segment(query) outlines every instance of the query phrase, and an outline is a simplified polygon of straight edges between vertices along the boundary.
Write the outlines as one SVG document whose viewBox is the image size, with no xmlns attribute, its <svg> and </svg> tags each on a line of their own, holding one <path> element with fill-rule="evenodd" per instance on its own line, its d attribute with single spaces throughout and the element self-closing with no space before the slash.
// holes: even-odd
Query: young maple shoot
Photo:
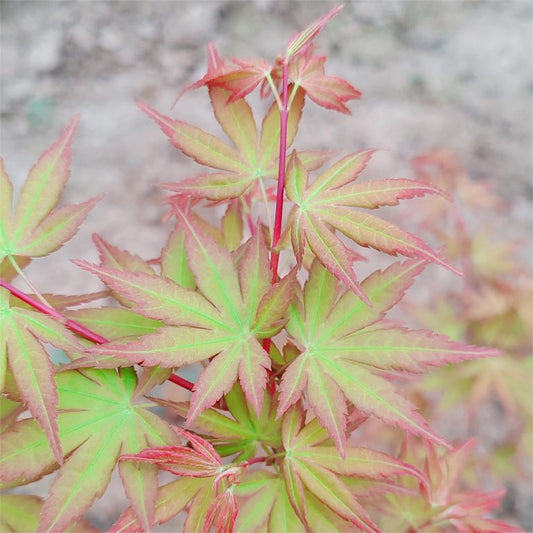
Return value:
<svg viewBox="0 0 533 533">
<path fill-rule="evenodd" d="M 77 118 L 33 167 L 13 211 L 11 183 L 1 164 L 0 235 L 0 373 L 2 417 L 1 481 L 6 489 L 30 483 L 58 470 L 46 499 L 14 494 L 3 496 L 0 522 L 8 531 L 94 530 L 82 517 L 107 486 L 117 466 L 130 504 L 111 528 L 112 532 L 147 531 L 185 512 L 184 531 L 325 531 L 458 530 L 520 531 L 484 515 L 497 505 L 504 492 L 471 492 L 462 501 L 454 492 L 469 443 L 455 449 L 438 435 L 398 386 L 399 380 L 419 375 L 436 366 L 499 355 L 496 350 L 466 344 L 426 330 L 413 330 L 386 315 L 431 261 L 458 273 L 458 269 L 416 236 L 366 211 L 424 195 L 448 196 L 427 180 L 397 179 L 357 181 L 375 152 L 359 150 L 332 162 L 332 152 L 292 150 L 306 99 L 329 110 L 350 113 L 346 103 L 362 95 L 346 80 L 325 74 L 325 57 L 316 54 L 315 38 L 341 8 L 336 8 L 292 38 L 285 51 L 271 64 L 266 59 L 223 60 L 212 43 L 208 47 L 208 73 L 184 90 L 207 88 L 214 115 L 230 142 L 183 121 L 168 117 L 141 101 L 136 105 L 158 124 L 175 148 L 209 170 L 183 180 L 160 184 L 170 194 L 165 200 L 176 223 L 157 261 L 147 261 L 94 236 L 101 263 L 74 262 L 83 269 L 97 275 L 107 288 L 104 292 L 75 296 L 41 295 L 22 270 L 33 258 L 50 254 L 71 238 L 97 199 L 73 206 L 55 207 L 69 175 L 70 149 Z M 383 452 L 380 440 L 360 442 L 371 419 L 409 436 L 400 458 Z M 353 263 L 362 257 L 359 246 L 406 258 L 359 281 Z M 189 401 L 177 402 L 155 395 L 154 388 L 167 380 L 192 392 Z M 246 98 L 255 89 L 272 102 L 259 125 Z M 227 206 L 220 225 L 205 221 L 196 206 Z M 61 367 L 52 362 L 46 344 L 63 350 L 71 361 Z M 196 363 L 202 369 L 194 384 L 174 372 Z M 104 297 L 113 297 L 115 305 L 71 309 Z M 176 478 L 160 486 L 158 470 L 170 472 Z M 10 283 L 16 278 L 29 286 L 29 294 Z M 280 269 L 280 253 L 290 258 Z"/>
</svg>

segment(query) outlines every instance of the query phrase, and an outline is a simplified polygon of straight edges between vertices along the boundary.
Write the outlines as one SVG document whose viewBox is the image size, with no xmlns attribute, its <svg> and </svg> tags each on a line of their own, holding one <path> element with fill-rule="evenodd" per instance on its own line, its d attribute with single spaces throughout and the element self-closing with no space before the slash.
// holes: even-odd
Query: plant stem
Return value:
<svg viewBox="0 0 533 533">
<path fill-rule="evenodd" d="M 63 322 L 63 316 L 58 312 L 47 304 L 44 303 L 34 298 L 22 291 L 11 285 L 11 284 L 0 279 L 0 286 L 6 289 L 14 296 L 28 304 L 40 312 Z"/>
<path fill-rule="evenodd" d="M 46 300 L 39 292 L 30 280 L 21 269 L 15 260 L 12 255 L 8 255 L 7 257 L 13 267 L 18 274 L 25 282 L 28 286 L 34 293 L 37 298 L 46 306 L 50 307 L 49 303 Z"/>
<path fill-rule="evenodd" d="M 285 176 L 286 166 L 287 137 L 288 117 L 288 64 L 286 59 L 283 63 L 283 79 L 282 106 L 280 110 L 280 135 L 279 156 L 278 179 L 275 216 L 270 266 L 272 274 L 272 280 L 274 284 L 277 281 L 279 260 L 279 253 L 276 249 L 280 239 L 282 226 L 282 221 L 284 201 Z"/>
<path fill-rule="evenodd" d="M 272 460 L 278 457 L 286 455 L 285 454 L 285 452 L 281 452 L 283 453 L 279 453 L 268 456 L 262 456 L 253 458 L 249 460 L 243 462 L 238 465 L 241 466 L 247 467 L 257 463 L 266 462 L 270 460 Z"/>
<path fill-rule="evenodd" d="M 13 285 L 0 279 L 0 286 L 6 289 L 14 296 L 40 312 L 55 319 L 63 324 L 72 331 L 87 339 L 97 344 L 104 344 L 110 342 L 106 338 L 92 331 L 76 321 L 69 319 L 47 304 L 43 303 L 13 286 Z M 183 378 L 172 373 L 168 380 L 192 392 L 194 384 Z"/>
<path fill-rule="evenodd" d="M 279 155 L 278 178 L 275 215 L 274 228 L 272 238 L 272 248 L 270 260 L 270 267 L 272 275 L 272 284 L 276 283 L 278 278 L 279 253 L 276 249 L 281 235 L 284 198 L 286 163 L 287 141 L 288 115 L 288 62 L 284 58 L 283 65 L 282 98 L 282 104 L 280 110 L 280 134 Z M 263 347 L 267 353 L 270 353 L 271 339 L 268 338 L 263 341 Z M 269 386 L 269 391 L 272 396 L 275 391 L 275 382 L 271 380 Z"/>
<path fill-rule="evenodd" d="M 173 383 L 189 391 L 193 390 L 194 385 L 193 383 L 178 375 L 173 373 L 168 379 Z"/>
</svg>

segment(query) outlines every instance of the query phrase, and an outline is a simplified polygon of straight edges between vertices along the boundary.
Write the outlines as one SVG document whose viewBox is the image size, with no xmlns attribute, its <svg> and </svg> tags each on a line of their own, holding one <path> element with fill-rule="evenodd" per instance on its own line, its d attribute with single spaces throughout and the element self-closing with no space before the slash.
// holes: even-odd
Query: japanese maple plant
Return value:
<svg viewBox="0 0 533 533">
<path fill-rule="evenodd" d="M 69 174 L 70 153 L 77 117 L 34 165 L 13 208 L 13 187 L 2 165 L 0 177 L 0 370 L 2 418 L 1 480 L 5 489 L 26 485 L 57 470 L 46 499 L 10 491 L 3 494 L 1 523 L 7 531 L 94 531 L 83 515 L 104 492 L 117 465 L 130 504 L 112 526 L 112 531 L 149 531 L 183 513 L 184 531 L 413 531 L 519 531 L 485 514 L 499 503 L 503 492 L 465 492 L 459 485 L 461 468 L 472 441 L 454 448 L 432 428 L 401 391 L 402 380 L 450 363 L 498 355 L 495 350 L 467 345 L 424 330 L 412 330 L 386 315 L 430 262 L 460 275 L 456 268 L 419 238 L 368 211 L 425 195 L 446 195 L 427 181 L 407 179 L 359 180 L 374 151 L 357 151 L 340 158 L 329 151 L 291 150 L 306 100 L 330 110 L 349 113 L 347 102 L 360 97 L 359 91 L 343 79 L 325 74 L 325 57 L 316 54 L 314 39 L 338 8 L 294 36 L 273 64 L 261 59 L 224 61 L 210 44 L 207 75 L 186 89 L 206 88 L 214 114 L 231 143 L 183 121 L 167 117 L 143 102 L 136 103 L 162 130 L 176 148 L 209 170 L 180 181 L 161 184 L 174 226 L 158 259 L 145 260 L 94 236 L 101 264 L 75 261 L 82 269 L 98 276 L 107 287 L 104 292 L 75 296 L 41 294 L 22 271 L 32 258 L 48 255 L 70 239 L 99 198 L 76 205 L 56 207 Z M 404 257 L 360 281 L 353 264 L 362 259 L 361 246 Z M 386 449 L 375 432 L 364 432 L 370 418 L 397 429 L 397 449 Z M 153 389 L 166 381 L 191 392 L 189 401 L 173 401 Z M 246 97 L 256 89 L 271 105 L 258 124 Z M 200 377 L 193 383 L 180 375 L 181 368 L 198 364 Z M 206 207 L 225 207 L 220 225 L 205 217 Z M 52 347 L 63 351 L 71 361 L 66 365 L 51 362 Z M 396 520 L 395 501 L 410 509 L 409 519 Z M 116 300 L 112 306 L 83 305 L 104 297 Z"/>
</svg>

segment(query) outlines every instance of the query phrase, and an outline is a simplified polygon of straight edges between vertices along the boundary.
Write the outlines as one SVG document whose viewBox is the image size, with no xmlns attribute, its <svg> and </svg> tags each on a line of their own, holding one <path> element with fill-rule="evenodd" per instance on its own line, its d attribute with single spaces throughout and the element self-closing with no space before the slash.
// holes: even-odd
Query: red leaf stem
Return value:
<svg viewBox="0 0 533 533">
<path fill-rule="evenodd" d="M 278 276 L 279 253 L 276 249 L 280 239 L 282 226 L 282 220 L 284 201 L 285 175 L 286 171 L 287 136 L 288 120 L 288 63 L 286 58 L 283 63 L 282 100 L 282 108 L 280 111 L 280 135 L 279 156 L 278 179 L 276 200 L 275 219 L 272 240 L 272 249 L 270 261 L 270 267 L 272 274 L 272 284 L 276 283 Z M 270 353 L 271 342 L 271 338 L 266 338 L 263 342 L 263 347 L 267 353 Z M 269 383 L 269 392 L 273 395 L 275 391 L 275 384 L 272 379 Z"/>
<path fill-rule="evenodd" d="M 256 457 L 249 460 L 243 462 L 238 465 L 238 466 L 247 467 L 257 463 L 264 462 L 265 462 L 273 458 L 273 456 L 264 456 L 260 457 Z"/>
<path fill-rule="evenodd" d="M 283 63 L 283 79 L 282 108 L 280 111 L 280 138 L 279 157 L 278 178 L 274 228 L 273 232 L 272 247 L 270 266 L 272 273 L 272 281 L 274 284 L 277 280 L 279 259 L 279 252 L 275 250 L 280 240 L 282 225 L 282 220 L 284 201 L 285 176 L 286 166 L 287 138 L 288 116 L 288 64 L 286 59 Z"/>
<path fill-rule="evenodd" d="M 186 379 L 181 377 L 176 374 L 171 374 L 169 378 L 167 379 L 173 383 L 187 390 L 192 391 L 194 386 L 194 384 Z"/>
<path fill-rule="evenodd" d="M 37 310 L 44 314 L 63 321 L 64 320 L 61 314 L 54 309 L 33 298 L 10 284 L 0 279 L 0 286 L 8 290 L 12 295 L 16 297 L 35 308 Z"/>
<path fill-rule="evenodd" d="M 0 286 L 8 290 L 12 295 L 31 306 L 38 311 L 55 319 L 62 323 L 72 331 L 89 340 L 97 344 L 106 344 L 109 340 L 92 331 L 79 323 L 65 317 L 56 310 L 51 307 L 44 304 L 38 300 L 18 289 L 9 283 L 0 279 Z M 192 382 L 172 373 L 168 380 L 192 392 L 194 385 Z"/>
</svg>

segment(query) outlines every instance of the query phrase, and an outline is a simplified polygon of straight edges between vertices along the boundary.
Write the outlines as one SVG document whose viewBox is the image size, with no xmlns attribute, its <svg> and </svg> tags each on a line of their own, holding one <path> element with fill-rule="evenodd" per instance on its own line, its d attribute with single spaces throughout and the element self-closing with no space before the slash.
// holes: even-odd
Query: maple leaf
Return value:
<svg viewBox="0 0 533 533">
<path fill-rule="evenodd" d="M 317 418 L 305 424 L 305 413 L 301 405 L 297 404 L 284 415 L 282 425 L 282 436 L 285 453 L 282 470 L 289 499 L 301 520 L 306 524 L 310 523 L 304 493 L 304 488 L 339 516 L 367 533 L 380 531 L 343 481 L 341 476 L 355 476 L 368 479 L 387 480 L 399 475 L 409 475 L 415 477 L 422 485 L 427 483 L 422 473 L 415 468 L 383 453 L 365 448 L 349 447 L 342 458 L 336 448 L 327 442 L 330 437 Z"/>
<path fill-rule="evenodd" d="M 305 531 L 305 527 L 294 510 L 288 496 L 286 487 L 283 477 L 265 469 L 246 474 L 240 479 L 235 491 L 239 499 L 239 511 L 235 523 L 235 533 L 246 533 L 260 531 L 272 531 L 278 533 L 293 533 Z M 328 507 L 318 502 L 318 507 L 324 520 L 329 515 L 334 515 Z M 335 531 L 331 524 L 329 528 L 324 529 L 321 531 Z M 306 503 L 311 495 L 307 492 L 305 496 Z M 349 522 L 343 522 L 348 526 Z"/>
<path fill-rule="evenodd" d="M 151 525 L 164 524 L 183 510 L 191 503 L 197 508 L 198 502 L 202 502 L 207 494 L 211 495 L 212 491 L 212 480 L 208 478 L 182 477 L 163 486 L 158 489 L 155 505 L 154 519 Z M 143 529 L 133 509 L 129 507 L 124 512 L 110 530 L 110 533 L 137 533 Z M 191 531 L 200 532 L 199 524 L 191 524 L 187 521 L 191 528 L 183 531 Z"/>
<path fill-rule="evenodd" d="M 476 439 L 470 439 L 462 444 L 441 454 L 432 443 L 425 442 L 425 453 L 424 471 L 429 483 L 421 487 L 419 492 L 424 498 L 413 498 L 413 494 L 405 493 L 390 494 L 387 498 L 397 527 L 399 517 L 408 523 L 410 532 L 449 532 L 451 526 L 460 533 L 468 533 L 480 531 L 489 531 L 497 533 L 523 533 L 523 530 L 505 522 L 484 516 L 499 506 L 506 490 L 498 490 L 491 492 L 463 491 L 460 486 L 466 462 L 476 445 Z M 417 446 L 409 439 L 401 451 L 403 456 L 419 452 Z"/>
<path fill-rule="evenodd" d="M 21 532 L 38 531 L 39 516 L 43 505 L 43 500 L 36 496 L 24 494 L 0 494 L 0 506 L 2 510 L 0 517 L 0 530 L 7 532 Z M 78 533 L 82 531 L 85 533 L 98 533 L 99 530 L 93 528 L 85 519 L 78 519 L 63 531 L 67 533 Z"/>
<path fill-rule="evenodd" d="M 342 10 L 343 6 L 337 6 L 330 10 L 330 12 L 314 21 L 303 30 L 291 38 L 288 44 L 286 54 L 286 58 L 289 59 L 294 56 L 305 53 L 306 51 L 320 31 L 324 28 L 326 24 Z"/>
<path fill-rule="evenodd" d="M 177 102 L 185 92 L 205 86 L 207 86 L 211 89 L 216 87 L 225 89 L 228 93 L 226 103 L 230 104 L 240 99 L 242 99 L 250 93 L 261 83 L 266 81 L 271 72 L 272 68 L 264 59 L 260 58 L 244 60 L 233 59 L 231 64 L 224 61 L 220 56 L 214 43 L 210 42 L 207 48 L 208 54 L 208 71 L 201 79 L 189 85 L 181 92 L 176 101 Z"/>
<path fill-rule="evenodd" d="M 57 393 L 53 378 L 54 374 L 54 367 L 47 352 L 41 343 L 45 342 L 64 350 L 79 351 L 83 349 L 77 342 L 73 334 L 55 320 L 40 313 L 10 305 L 8 291 L 0 287 L 0 390 L 4 391 L 7 364 L 9 360 L 9 366 L 21 397 L 46 433 L 56 459 L 60 464 L 63 458 L 57 424 Z"/>
<path fill-rule="evenodd" d="M 158 417 L 146 409 L 146 404 L 136 404 L 132 402 L 137 380 L 134 372 L 128 369 L 119 374 L 113 370 L 85 370 L 83 375 L 75 371 L 69 371 L 58 374 L 55 378 L 59 399 L 58 432 L 62 449 L 66 459 L 59 476 L 52 485 L 50 494 L 42 508 L 39 531 L 62 531 L 88 509 L 96 497 L 101 496 L 108 485 L 112 471 L 120 454 L 134 454 L 149 446 L 169 444 L 175 437 L 174 432 Z M 33 419 L 23 419 L 12 425 L 2 436 L 2 456 L 0 460 L 0 478 L 3 483 L 26 483 L 54 470 L 57 466 L 48 444 L 48 438 Z M 147 530 L 153 521 L 154 502 L 157 486 L 157 468 L 152 465 L 137 465 L 123 461 L 119 467 L 126 493 L 132 502 L 135 514 Z"/>
<path fill-rule="evenodd" d="M 261 84 L 266 82 L 271 72 L 272 68 L 270 64 L 262 58 L 254 58 L 245 60 L 237 59 L 231 60 L 234 64 L 233 68 L 226 69 L 226 72 L 215 71 L 213 74 L 208 74 L 205 78 L 205 83 L 210 89 L 214 87 L 221 87 L 230 92 L 230 94 L 225 103 L 230 104 L 243 98 L 249 94 L 257 87 Z"/>
<path fill-rule="evenodd" d="M 16 209 L 12 212 L 13 187 L 4 167 L 3 160 L 0 158 L 0 224 L 0 262 L 6 257 L 37 257 L 46 255 L 59 248 L 77 232 L 79 226 L 102 196 L 95 197 L 83 203 L 56 208 L 61 193 L 70 174 L 70 154 L 72 139 L 80 117 L 74 117 L 61 136 L 48 150 L 44 152 L 31 170 L 20 194 Z"/>
<path fill-rule="evenodd" d="M 10 281 L 19 275 L 18 271 L 15 268 L 9 259 L 9 257 L 4 257 L 4 259 L 0 261 L 0 279 L 6 282 Z M 19 256 L 21 257 L 17 257 L 17 265 L 20 269 L 24 269 L 31 261 L 31 257 Z M 8 206 L 11 208 L 11 205 Z"/>
<path fill-rule="evenodd" d="M 275 101 L 263 119 L 260 136 L 249 104 L 243 99 L 230 103 L 226 102 L 228 91 L 214 86 L 209 92 L 216 119 L 235 147 L 200 129 L 184 122 L 166 117 L 142 102 L 137 102 L 138 106 L 159 125 L 174 146 L 200 164 L 219 170 L 219 172 L 202 174 L 176 183 L 166 182 L 159 185 L 164 189 L 175 192 L 180 196 L 203 198 L 216 201 L 240 197 L 263 178 L 277 178 L 278 167 L 277 163 L 280 133 L 279 128 L 280 114 Z M 296 135 L 304 103 L 304 92 L 298 89 L 294 95 L 288 118 L 287 146 L 291 145 Z M 330 153 L 309 151 L 300 153 L 301 159 L 311 169 L 315 169 L 322 164 Z"/>
<path fill-rule="evenodd" d="M 325 56 L 316 56 L 311 54 L 313 48 L 309 47 L 308 53 L 299 55 L 289 64 L 289 76 L 297 88 L 301 87 L 309 98 L 317 104 L 328 109 L 332 109 L 347 114 L 352 114 L 344 102 L 361 97 L 361 93 L 345 80 L 339 77 L 329 76 L 325 75 Z"/>
<path fill-rule="evenodd" d="M 307 488 L 303 487 L 303 500 L 308 523 L 307 527 L 299 518 L 290 501 L 286 484 L 282 475 L 263 470 L 247 472 L 239 479 L 239 484 L 235 486 L 235 492 L 237 496 L 239 505 L 239 512 L 235 524 L 235 533 L 265 532 L 286 533 L 303 533 L 308 531 L 318 533 L 344 531 L 350 531 L 354 530 L 354 525 L 337 514 L 329 507 L 310 492 Z M 342 477 L 345 483 L 350 486 L 353 480 L 363 483 L 362 478 L 354 478 Z M 391 487 L 392 483 L 390 479 L 384 482 L 387 488 Z M 374 486 L 379 482 L 366 481 Z"/>
<path fill-rule="evenodd" d="M 2 433 L 11 426 L 26 409 L 24 405 L 17 400 L 7 397 L 6 394 L 9 394 L 8 387 L 5 387 L 2 391 L 4 394 L 0 396 L 0 433 Z"/>
<path fill-rule="evenodd" d="M 288 198 L 296 204 L 291 211 L 287 225 L 291 235 L 293 248 L 301 262 L 306 242 L 327 269 L 346 284 L 363 299 L 368 302 L 361 289 L 352 266 L 352 261 L 360 256 L 351 250 L 335 235 L 334 230 L 338 230 L 361 246 L 373 248 L 392 255 L 400 254 L 409 257 L 417 257 L 436 262 L 453 271 L 458 272 L 417 237 L 378 217 L 350 209 L 352 207 L 374 208 L 397 205 L 400 200 L 428 194 L 442 194 L 439 190 L 422 182 L 404 179 L 389 179 L 353 184 L 372 156 L 373 151 L 357 152 L 343 158 L 323 173 L 310 186 L 308 172 L 293 150 L 288 162 L 286 190 Z"/>
<path fill-rule="evenodd" d="M 393 373 L 397 375 L 419 373 L 430 367 L 468 359 L 496 355 L 497 351 L 470 346 L 451 341 L 446 337 L 421 330 L 411 331 L 383 320 L 384 315 L 400 298 L 423 268 L 426 262 L 412 260 L 392 265 L 384 271 L 376 271 L 362 282 L 362 288 L 373 306 L 369 307 L 350 290 L 340 291 L 335 278 L 315 260 L 303 292 L 302 301 L 291 306 L 286 330 L 301 352 L 285 370 L 280 386 L 280 413 L 298 400 L 304 390 L 310 407 L 327 430 L 342 453 L 345 446 L 346 400 L 350 401 L 362 413 L 375 416 L 388 424 L 396 425 L 430 440 L 445 445 L 444 441 L 433 432 L 411 403 L 397 393 L 394 386 L 382 374 Z"/>
<path fill-rule="evenodd" d="M 192 447 L 176 446 L 178 445 L 149 448 L 147 448 L 136 454 L 128 455 L 122 455 L 119 460 L 126 461 L 131 461 L 148 463 L 157 465 L 160 468 L 177 475 L 197 477 L 213 477 L 217 476 L 223 472 L 223 466 L 221 458 L 210 443 L 204 439 L 180 428 L 174 427 L 175 431 L 181 436 L 189 441 Z"/>
<path fill-rule="evenodd" d="M 191 426 L 197 433 L 209 436 L 218 453 L 223 456 L 238 454 L 237 459 L 243 461 L 255 457 L 257 451 L 260 446 L 267 446 L 271 448 L 277 448 L 281 446 L 281 421 L 275 417 L 271 395 L 265 391 L 261 414 L 259 417 L 246 401 L 241 388 L 237 382 L 230 392 L 224 396 L 224 402 L 233 418 L 224 413 L 212 408 L 203 411 L 195 420 Z M 186 420 L 190 407 L 189 402 L 178 402 L 150 397 L 155 402 L 170 409 L 174 413 Z"/>
<path fill-rule="evenodd" d="M 269 283 L 268 253 L 259 232 L 246 244 L 240 262 L 236 266 L 231 254 L 196 226 L 194 216 L 181 213 L 188 260 L 195 277 L 199 292 L 181 287 L 169 279 L 138 272 L 126 272 L 78 262 L 80 266 L 94 272 L 113 289 L 135 303 L 134 310 L 150 318 L 163 320 L 167 325 L 156 333 L 142 337 L 137 341 L 123 343 L 117 342 L 92 348 L 88 353 L 98 356 L 115 356 L 150 366 L 160 365 L 165 368 L 172 368 L 204 360 L 216 356 L 202 373 L 195 386 L 187 422 L 191 423 L 200 413 L 228 392 L 238 377 L 246 397 L 258 414 L 260 412 L 270 359 L 257 339 L 268 338 L 277 333 L 284 323 L 283 318 L 291 299 L 295 278 L 294 272 L 273 286 Z"/>
<path fill-rule="evenodd" d="M 202 512 L 198 513 L 202 521 L 196 521 L 196 528 L 204 522 L 202 531 L 207 533 L 213 525 L 218 533 L 231 532 L 238 510 L 231 485 L 235 480 L 235 476 L 240 473 L 241 469 L 230 465 L 223 465 L 221 458 L 211 444 L 201 437 L 180 428 L 174 428 L 179 435 L 187 439 L 193 447 L 175 446 L 169 446 L 148 448 L 136 454 L 120 456 L 122 461 L 132 461 L 153 464 L 176 475 L 195 478 L 209 478 L 210 484 L 205 485 L 207 499 L 203 498 Z M 123 531 L 130 519 L 127 510 L 114 527 L 112 531 Z M 188 494 L 192 501 L 191 506 L 195 505 L 197 499 L 192 492 Z M 155 517 L 156 524 L 160 522 L 161 518 Z"/>
</svg>

